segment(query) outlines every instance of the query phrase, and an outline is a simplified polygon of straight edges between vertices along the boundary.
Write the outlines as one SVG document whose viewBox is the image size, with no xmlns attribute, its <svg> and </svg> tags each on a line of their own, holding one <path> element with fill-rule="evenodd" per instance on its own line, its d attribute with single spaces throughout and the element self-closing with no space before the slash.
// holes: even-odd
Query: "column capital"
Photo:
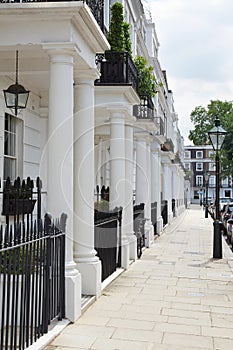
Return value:
<svg viewBox="0 0 233 350">
<path fill-rule="evenodd" d="M 42 45 L 42 48 L 47 52 L 50 57 L 52 61 L 59 62 L 62 58 L 68 57 L 72 57 L 72 65 L 73 63 L 73 57 L 76 53 L 80 51 L 75 43 L 46 43 Z M 59 58 L 60 56 L 60 60 Z"/>
<path fill-rule="evenodd" d="M 94 87 L 94 81 L 99 78 L 100 74 L 97 68 L 88 68 L 90 69 L 76 70 L 74 72 L 74 83 L 75 87 L 78 85 L 86 84 L 87 85 L 93 85 Z"/>
<path fill-rule="evenodd" d="M 135 133 L 134 135 L 137 142 L 146 142 L 147 132 L 141 132 L 139 133 Z"/>
<path fill-rule="evenodd" d="M 128 108 L 126 106 L 118 104 L 119 105 L 108 107 L 107 110 L 110 115 L 110 119 L 118 118 L 123 119 L 127 116 L 129 112 L 128 113 Z"/>
</svg>

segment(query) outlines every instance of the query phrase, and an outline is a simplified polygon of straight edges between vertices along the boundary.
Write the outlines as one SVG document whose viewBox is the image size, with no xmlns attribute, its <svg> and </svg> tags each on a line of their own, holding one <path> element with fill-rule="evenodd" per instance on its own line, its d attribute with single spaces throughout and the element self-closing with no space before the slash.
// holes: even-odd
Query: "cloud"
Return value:
<svg viewBox="0 0 233 350">
<path fill-rule="evenodd" d="M 233 0 L 228 0 L 148 0 L 160 43 L 159 58 L 162 68 L 167 70 L 169 88 L 173 91 L 175 103 L 175 108 L 178 114 L 180 120 L 179 125 L 181 131 L 187 141 L 187 131 L 190 127 L 189 115 L 194 108 L 199 105 L 207 105 L 211 99 L 229 100 L 233 100 L 233 47 L 231 43 L 233 35 L 233 23 L 232 19 L 233 7 Z"/>
</svg>

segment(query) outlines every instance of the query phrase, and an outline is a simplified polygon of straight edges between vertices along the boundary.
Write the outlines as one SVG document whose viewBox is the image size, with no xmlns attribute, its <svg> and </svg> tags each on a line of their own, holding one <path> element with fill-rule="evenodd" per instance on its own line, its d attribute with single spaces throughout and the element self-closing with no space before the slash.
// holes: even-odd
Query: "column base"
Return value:
<svg viewBox="0 0 233 350">
<path fill-rule="evenodd" d="M 128 269 L 129 267 L 130 251 L 130 247 L 128 239 L 126 236 L 124 236 L 122 237 L 121 254 L 121 267 L 125 269 Z"/>
<path fill-rule="evenodd" d="M 151 222 L 152 221 L 147 220 L 145 224 L 145 244 L 146 248 L 149 248 L 153 242 L 154 240 L 154 228 Z"/>
<path fill-rule="evenodd" d="M 163 220 L 162 216 L 161 216 L 157 218 L 157 234 L 160 235 L 162 233 L 163 229 Z"/>
<path fill-rule="evenodd" d="M 134 261 L 137 260 L 137 237 L 132 232 L 132 234 L 127 236 L 129 243 L 129 259 Z"/>
<path fill-rule="evenodd" d="M 168 225 L 174 217 L 173 214 L 173 212 L 172 211 L 168 213 Z"/>
<path fill-rule="evenodd" d="M 89 295 L 94 295 L 97 299 L 101 294 L 101 261 L 97 258 L 96 258 L 92 260 L 94 261 L 79 261 L 79 259 L 76 260 L 77 266 L 78 269 L 81 275 L 82 283 L 82 294 Z"/>
<path fill-rule="evenodd" d="M 70 320 L 71 322 L 75 322 L 81 315 L 81 274 L 76 269 L 76 274 L 72 273 L 73 274 L 67 274 L 65 277 L 65 312 L 66 318 Z"/>
</svg>

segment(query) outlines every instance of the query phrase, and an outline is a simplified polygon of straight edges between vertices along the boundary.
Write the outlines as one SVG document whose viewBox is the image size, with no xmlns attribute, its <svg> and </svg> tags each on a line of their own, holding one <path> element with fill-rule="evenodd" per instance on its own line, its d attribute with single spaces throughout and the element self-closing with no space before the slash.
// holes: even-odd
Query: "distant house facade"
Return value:
<svg viewBox="0 0 233 350">
<path fill-rule="evenodd" d="M 185 146 L 184 157 L 184 165 L 186 172 L 190 179 L 191 185 L 191 203 L 202 203 L 205 199 L 206 192 L 206 188 L 205 173 L 209 173 L 209 180 L 207 188 L 208 190 L 208 197 L 210 201 L 215 198 L 216 175 L 215 174 L 215 153 L 211 145 L 202 145 L 198 146 Z M 232 189 L 231 180 L 230 176 L 225 178 L 221 178 L 220 187 L 220 197 L 228 197 L 232 198 Z"/>
</svg>

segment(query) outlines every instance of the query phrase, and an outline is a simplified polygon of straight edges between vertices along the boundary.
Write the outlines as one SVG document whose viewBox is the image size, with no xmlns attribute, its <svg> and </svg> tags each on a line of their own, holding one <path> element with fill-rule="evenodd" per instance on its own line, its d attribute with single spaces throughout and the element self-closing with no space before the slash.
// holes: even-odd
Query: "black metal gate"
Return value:
<svg viewBox="0 0 233 350">
<path fill-rule="evenodd" d="M 165 226 L 168 222 L 168 201 L 166 200 L 162 200 L 161 205 L 161 213 L 163 220 L 163 226 Z"/>
<path fill-rule="evenodd" d="M 140 204 L 134 206 L 134 212 L 133 210 L 134 216 L 134 231 L 137 238 L 137 257 L 140 258 L 142 254 L 142 249 L 145 245 L 145 231 L 144 227 L 146 219 L 144 217 L 144 203 L 140 203 Z"/>
<path fill-rule="evenodd" d="M 97 255 L 100 259 L 102 264 L 102 281 L 109 277 L 112 273 L 116 271 L 116 268 L 121 266 L 121 226 L 122 212 L 122 208 L 115 208 L 115 210 L 106 212 L 102 212 L 95 210 L 95 216 L 94 220 L 95 224 L 95 240 L 94 244 Z"/>
<path fill-rule="evenodd" d="M 154 235 L 158 234 L 157 233 L 157 202 L 153 202 L 152 204 L 151 202 L 151 221 L 154 228 Z"/>
</svg>

